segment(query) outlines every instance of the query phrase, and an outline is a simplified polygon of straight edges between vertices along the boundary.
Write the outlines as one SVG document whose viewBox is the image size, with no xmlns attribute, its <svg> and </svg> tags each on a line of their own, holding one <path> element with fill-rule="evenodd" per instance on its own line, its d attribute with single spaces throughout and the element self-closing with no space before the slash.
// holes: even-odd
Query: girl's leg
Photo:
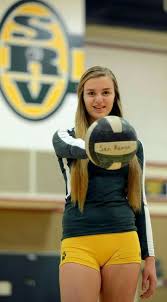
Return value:
<svg viewBox="0 0 167 302">
<path fill-rule="evenodd" d="M 139 263 L 132 263 L 128 264 L 116 264 L 105 266 L 102 268 L 101 273 L 102 284 L 101 295 L 101 302 L 134 302 L 137 285 L 141 266 Z"/>
<path fill-rule="evenodd" d="M 60 268 L 60 286 L 61 298 L 61 302 L 97 302 L 100 290 L 101 285 L 101 281 L 100 272 L 92 268 L 80 264 L 74 263 L 64 263 Z"/>
</svg>

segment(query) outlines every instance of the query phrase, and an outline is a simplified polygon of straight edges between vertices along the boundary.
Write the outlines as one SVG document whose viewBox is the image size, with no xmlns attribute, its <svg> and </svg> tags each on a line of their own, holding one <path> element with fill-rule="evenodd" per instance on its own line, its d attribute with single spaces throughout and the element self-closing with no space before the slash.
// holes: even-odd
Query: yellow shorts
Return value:
<svg viewBox="0 0 167 302">
<path fill-rule="evenodd" d="M 60 265 L 67 263 L 78 263 L 95 269 L 99 271 L 103 266 L 108 265 L 114 264 L 137 263 L 141 263 L 141 254 L 140 245 L 137 232 L 135 231 L 131 231 L 129 232 L 115 233 L 107 234 L 103 234 L 83 236 L 67 238 L 62 241 L 61 250 L 61 260 Z"/>
</svg>

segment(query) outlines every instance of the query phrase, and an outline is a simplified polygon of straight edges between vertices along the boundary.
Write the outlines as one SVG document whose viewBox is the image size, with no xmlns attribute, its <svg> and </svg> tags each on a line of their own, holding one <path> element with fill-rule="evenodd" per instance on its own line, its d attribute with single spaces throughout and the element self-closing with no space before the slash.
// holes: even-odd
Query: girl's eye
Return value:
<svg viewBox="0 0 167 302">
<path fill-rule="evenodd" d="M 104 96 L 105 94 L 105 96 L 110 94 L 110 91 L 106 90 L 108 91 L 104 91 L 103 94 Z"/>
<path fill-rule="evenodd" d="M 89 96 L 94 96 L 96 94 L 92 91 L 91 91 L 89 92 L 88 93 Z"/>
</svg>

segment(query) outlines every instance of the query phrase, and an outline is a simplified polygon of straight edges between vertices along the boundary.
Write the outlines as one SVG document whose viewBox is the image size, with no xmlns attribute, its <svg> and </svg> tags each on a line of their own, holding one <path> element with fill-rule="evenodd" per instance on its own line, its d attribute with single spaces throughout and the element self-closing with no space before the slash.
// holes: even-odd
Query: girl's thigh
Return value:
<svg viewBox="0 0 167 302">
<path fill-rule="evenodd" d="M 100 290 L 101 285 L 101 281 L 100 272 L 94 269 L 84 265 L 76 263 L 64 263 L 66 264 L 60 266 L 60 286 L 61 298 L 61 302 L 70 302 L 68 301 L 75 302 L 97 302 Z"/>
<path fill-rule="evenodd" d="M 101 292 L 101 297 L 100 302 L 134 302 L 135 295 L 139 276 L 141 266 L 140 263 L 129 263 L 127 264 L 116 264 L 105 266 L 102 268 L 101 273 L 101 281 L 102 285 Z"/>
</svg>

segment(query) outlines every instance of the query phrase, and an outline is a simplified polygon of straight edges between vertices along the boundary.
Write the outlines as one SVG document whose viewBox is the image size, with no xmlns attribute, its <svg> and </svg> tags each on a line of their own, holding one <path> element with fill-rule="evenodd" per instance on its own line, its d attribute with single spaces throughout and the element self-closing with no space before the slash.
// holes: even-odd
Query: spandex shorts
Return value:
<svg viewBox="0 0 167 302">
<path fill-rule="evenodd" d="M 76 263 L 88 266 L 95 269 L 99 271 L 103 266 L 117 264 L 137 263 L 141 263 L 141 254 L 140 245 L 137 232 L 135 231 L 129 231 L 129 232 L 102 234 L 83 236 L 67 238 L 62 241 L 61 250 L 61 260 L 60 265 L 67 263 Z"/>
</svg>

